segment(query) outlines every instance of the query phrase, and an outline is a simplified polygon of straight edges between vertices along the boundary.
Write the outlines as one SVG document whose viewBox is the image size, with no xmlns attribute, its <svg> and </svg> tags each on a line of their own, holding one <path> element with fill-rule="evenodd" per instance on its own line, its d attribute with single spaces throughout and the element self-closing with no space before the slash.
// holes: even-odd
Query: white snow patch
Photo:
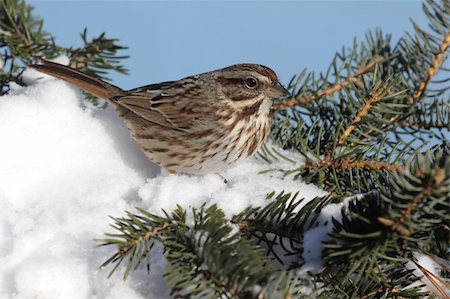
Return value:
<svg viewBox="0 0 450 299">
<path fill-rule="evenodd" d="M 200 207 L 203 203 L 212 204 L 216 204 L 223 209 L 228 216 L 239 213 L 249 206 L 259 206 L 267 203 L 266 195 L 274 190 L 278 193 L 282 191 L 295 193 L 300 190 L 300 197 L 306 198 L 305 203 L 309 201 L 318 195 L 325 195 L 325 192 L 312 185 L 306 184 L 300 181 L 292 181 L 289 179 L 283 179 L 276 175 L 272 176 L 268 174 L 264 175 L 258 175 L 258 172 L 270 167 L 270 165 L 258 160 L 254 157 L 221 174 L 229 181 L 225 184 L 223 180 L 219 175 L 213 174 L 202 176 L 193 176 L 183 175 L 177 176 L 169 175 L 164 177 L 160 176 L 147 180 L 146 184 L 139 190 L 139 195 L 143 200 L 142 204 L 147 209 L 154 213 L 161 213 L 161 209 L 168 211 L 173 210 L 178 203 L 183 206 Z"/>
<path fill-rule="evenodd" d="M 333 228 L 332 217 L 338 221 L 341 221 L 342 216 L 341 212 L 343 208 L 347 207 L 349 202 L 356 199 L 358 200 L 362 198 L 364 194 L 353 196 L 344 199 L 342 202 L 338 203 L 329 204 L 322 208 L 319 219 L 318 220 L 319 226 L 313 228 L 305 232 L 303 241 L 304 247 L 303 257 L 306 263 L 296 271 L 300 276 L 304 276 L 309 273 L 314 274 L 321 272 L 323 266 L 322 253 L 324 242 L 330 239 L 329 234 Z"/>
</svg>

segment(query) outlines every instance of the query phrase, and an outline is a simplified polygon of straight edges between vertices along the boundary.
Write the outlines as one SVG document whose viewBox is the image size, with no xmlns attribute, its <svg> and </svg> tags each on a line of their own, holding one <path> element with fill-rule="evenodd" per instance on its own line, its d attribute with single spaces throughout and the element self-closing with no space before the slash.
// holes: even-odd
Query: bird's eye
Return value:
<svg viewBox="0 0 450 299">
<path fill-rule="evenodd" d="M 253 89 L 257 87 L 258 83 L 257 79 L 256 79 L 253 77 L 250 77 L 246 78 L 244 82 L 245 82 L 245 86 L 248 88 Z"/>
</svg>

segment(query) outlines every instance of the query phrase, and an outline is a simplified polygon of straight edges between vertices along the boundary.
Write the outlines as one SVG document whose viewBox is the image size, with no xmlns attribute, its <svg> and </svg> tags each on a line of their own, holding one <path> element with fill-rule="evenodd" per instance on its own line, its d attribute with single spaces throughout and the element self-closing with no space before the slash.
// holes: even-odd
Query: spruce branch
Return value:
<svg viewBox="0 0 450 299">
<path fill-rule="evenodd" d="M 384 217 L 379 217 L 379 221 L 385 225 L 390 227 L 402 235 L 407 236 L 411 235 L 411 231 L 405 226 L 405 223 L 422 202 L 431 196 L 436 190 L 443 192 L 450 190 L 450 186 L 449 182 L 445 183 L 444 180 L 448 178 L 449 174 L 445 174 L 445 169 L 439 167 L 427 175 L 425 175 L 422 164 L 415 169 L 415 175 L 413 176 L 421 178 L 423 182 L 423 186 L 419 192 L 409 199 L 408 206 L 401 210 L 400 215 L 394 220 L 387 219 Z M 419 161 L 424 160 L 420 157 L 418 157 Z"/>
<path fill-rule="evenodd" d="M 360 67 L 360 68 L 357 72 L 350 76 L 344 81 L 336 83 L 333 85 L 322 90 L 317 91 L 310 95 L 298 96 L 294 98 L 284 100 L 281 102 L 272 106 L 272 110 L 278 110 L 295 106 L 296 105 L 306 105 L 312 101 L 334 93 L 349 85 L 349 84 L 356 83 L 362 75 L 366 74 L 374 68 L 376 64 L 383 62 L 384 58 L 380 56 L 376 56 L 366 64 Z"/>
<path fill-rule="evenodd" d="M 59 49 L 53 42 L 53 36 L 49 33 L 43 30 L 43 20 L 36 18 L 32 15 L 33 8 L 24 1 L 16 0 L 2 0 L 0 8 L 0 26 L 1 32 L 0 43 L 0 47 L 5 47 L 9 45 L 20 45 L 17 47 L 6 48 L 5 51 L 11 55 L 10 58 L 17 57 L 28 60 L 31 57 L 47 57 Z M 4 57 L 8 57 L 6 54 Z"/>
<path fill-rule="evenodd" d="M 54 36 L 43 29 L 44 21 L 32 14 L 33 8 L 23 0 L 0 0 L 0 61 L 3 65 L 0 69 L 0 94 L 8 93 L 10 82 L 14 82 L 22 86 L 27 86 L 27 81 L 23 79 L 23 73 L 27 65 L 31 62 L 35 63 L 43 59 L 50 60 L 62 55 L 68 56 L 70 60 L 70 66 L 77 68 L 105 80 L 110 80 L 107 76 L 108 72 L 112 70 L 127 75 L 127 69 L 121 64 L 122 60 L 129 57 L 117 53 L 128 48 L 118 45 L 118 39 L 108 39 L 103 32 L 98 38 L 87 39 L 87 28 L 82 32 L 81 36 L 84 46 L 77 48 L 72 47 L 68 48 L 57 45 Z M 99 104 L 96 98 L 88 97 L 94 104 Z"/>
<path fill-rule="evenodd" d="M 121 233 L 113 234 L 109 233 L 105 234 L 108 238 L 99 240 L 101 246 L 113 245 L 117 246 L 117 252 L 104 262 L 100 267 L 104 267 L 110 264 L 115 264 L 109 275 L 110 277 L 123 261 L 128 258 L 127 266 L 124 275 L 124 279 L 127 278 L 132 268 L 136 269 L 145 258 L 149 263 L 150 250 L 155 241 L 160 241 L 166 230 L 172 229 L 183 224 L 179 221 L 173 219 L 157 217 L 142 210 L 138 210 L 144 215 L 137 215 L 127 212 L 128 217 L 116 218 L 111 217 L 115 223 L 111 226 Z"/>
<path fill-rule="evenodd" d="M 411 107 L 418 101 L 424 98 L 428 86 L 438 71 L 443 69 L 441 66 L 448 55 L 447 50 L 450 44 L 450 33 L 448 29 L 450 25 L 448 22 L 449 18 L 449 11 L 444 2 L 442 8 L 435 1 L 427 0 L 428 6 L 424 4 L 423 9 L 430 21 L 435 26 L 431 26 L 436 33 L 441 33 L 442 37 L 440 43 L 437 42 L 437 38 L 433 38 L 417 25 L 413 22 L 414 27 L 416 31 L 416 38 L 408 34 L 399 42 L 397 50 L 398 61 L 403 65 L 406 72 L 415 87 L 412 92 L 410 97 L 407 98 L 405 103 Z M 405 110 L 405 114 L 401 114 L 393 116 L 388 123 L 384 124 L 380 129 L 384 129 L 390 126 L 395 125 L 399 122 L 401 123 L 412 114 Z M 437 92 L 442 95 L 448 88 L 448 86 Z M 436 45 L 434 47 L 431 41 L 436 41 Z M 370 129 L 364 134 L 371 134 Z M 420 43 L 421 38 L 425 45 Z M 433 57 L 430 53 L 435 53 Z M 442 83 L 447 81 L 443 79 Z M 448 127 L 450 125 L 447 121 Z M 426 55 L 430 56 L 429 59 Z"/>
<path fill-rule="evenodd" d="M 335 228 L 330 235 L 332 239 L 326 242 L 324 249 L 324 256 L 331 275 L 336 279 L 349 282 L 349 287 L 362 296 L 380 294 L 379 284 L 381 279 L 383 292 L 391 292 L 400 285 L 405 285 L 401 292 L 408 290 L 417 295 L 422 291 L 409 286 L 419 278 L 407 274 L 407 278 L 395 275 L 394 281 L 391 273 L 404 273 L 408 271 L 404 264 L 410 260 L 415 249 L 420 248 L 431 254 L 440 254 L 434 245 L 437 240 L 435 233 L 441 225 L 450 221 L 450 217 L 447 212 L 450 207 L 448 200 L 448 190 L 450 190 L 450 173 L 446 172 L 450 167 L 450 157 L 442 149 L 438 148 L 425 154 L 418 153 L 416 157 L 394 176 L 389 177 L 387 184 L 380 191 L 379 196 L 368 197 L 350 202 L 347 210 L 342 211 L 342 221 L 333 221 Z M 446 242 L 448 248 L 448 238 L 437 242 Z M 350 264 L 344 261 L 352 259 L 354 263 Z M 364 289 L 371 285 L 370 289 Z"/>
<path fill-rule="evenodd" d="M 435 128 L 438 129 L 445 129 L 449 128 L 449 125 L 450 123 L 428 123 L 416 121 L 402 121 L 399 125 L 399 126 L 404 127 L 413 127 L 421 129 L 425 129 L 427 130 Z"/>
<path fill-rule="evenodd" d="M 135 251 L 137 247 L 142 246 L 143 243 L 153 238 L 156 238 L 158 234 L 160 231 L 165 230 L 169 228 L 173 225 L 174 225 L 178 224 L 176 222 L 173 222 L 169 223 L 165 223 L 160 226 L 153 227 L 150 229 L 144 234 L 135 239 L 131 242 L 125 245 L 119 246 L 118 251 L 118 252 L 121 257 L 125 256 L 130 253 L 131 250 Z"/>
<path fill-rule="evenodd" d="M 86 27 L 80 35 L 84 44 L 82 48 L 69 48 L 67 51 L 70 58 L 69 66 L 78 69 L 83 70 L 94 75 L 95 75 L 104 80 L 111 80 L 103 75 L 107 74 L 106 70 L 110 69 L 123 74 L 128 74 L 128 70 L 120 64 L 120 60 L 128 58 L 130 56 L 117 56 L 118 51 L 127 49 L 127 47 L 121 46 L 116 44 L 118 40 L 116 39 L 107 39 L 104 32 L 98 37 L 94 37 L 90 40 L 88 40 L 87 33 L 87 29 Z"/>
<path fill-rule="evenodd" d="M 359 192 L 368 192 L 378 183 L 383 184 L 385 174 L 379 173 L 374 177 L 372 170 L 379 171 L 383 168 L 393 170 L 414 154 L 418 146 L 426 147 L 429 139 L 436 145 L 436 139 L 443 141 L 447 139 L 445 132 L 450 125 L 448 116 L 449 107 L 448 99 L 435 99 L 431 101 L 415 101 L 420 104 L 411 105 L 410 101 L 415 89 L 427 82 L 431 83 L 433 75 L 442 69 L 446 55 L 435 54 L 447 48 L 434 37 L 433 42 L 426 42 L 429 35 L 415 25 L 416 33 L 425 44 L 418 44 L 419 38 L 413 38 L 410 34 L 403 38 L 396 47 L 391 47 L 389 37 L 384 37 L 377 30 L 376 35 L 368 34 L 367 43 L 355 44 L 353 49 L 348 53 L 343 52 L 337 54 L 330 67 L 335 70 L 335 78 L 339 78 L 341 70 L 355 68 L 353 64 L 385 57 L 374 66 L 373 72 L 368 72 L 361 76 L 358 84 L 353 84 L 342 87 L 333 97 L 324 96 L 320 102 L 312 102 L 309 106 L 296 105 L 287 110 L 278 111 L 274 120 L 272 136 L 277 144 L 285 148 L 294 148 L 306 157 L 307 163 L 303 167 L 285 171 L 286 175 L 295 173 L 310 182 L 318 183 L 331 191 L 346 192 L 349 196 L 355 186 Z M 423 8 L 434 12 L 428 14 L 434 28 L 446 36 L 448 29 L 447 23 L 448 15 L 444 7 L 429 0 Z M 313 86 L 326 86 L 330 80 L 328 74 L 314 81 L 314 76 L 301 74 L 305 78 L 303 82 L 308 85 L 305 92 Z M 366 178 L 357 171 L 357 167 L 366 170 L 371 179 Z M 382 97 L 374 99 L 369 95 L 376 95 L 382 91 Z M 402 126 L 409 123 L 419 125 L 415 128 Z M 355 167 L 355 171 L 343 172 L 351 167 Z M 353 185 L 347 182 L 360 181 Z M 358 46 L 360 52 L 355 51 Z M 361 185 L 368 188 L 361 189 Z"/>
<path fill-rule="evenodd" d="M 438 51 L 432 59 L 429 67 L 426 73 L 425 78 L 421 81 L 413 92 L 411 97 L 406 101 L 411 105 L 423 97 L 427 87 L 431 81 L 433 77 L 438 71 L 441 64 L 444 60 L 446 52 L 450 44 L 450 32 L 447 32 L 444 36 Z M 382 129 L 397 122 L 401 117 L 401 115 L 396 115 L 391 118 L 389 123 L 383 124 Z M 447 127 L 450 125 L 448 122 L 447 125 L 443 125 L 442 127 Z M 370 132 L 366 132 L 366 134 L 370 134 Z M 429 125 L 424 127 L 430 127 Z"/>
<path fill-rule="evenodd" d="M 266 205 L 261 207 L 250 207 L 238 214 L 232 217 L 231 222 L 237 225 L 242 234 L 256 241 L 256 243 L 266 248 L 266 254 L 272 259 L 277 261 L 279 265 L 289 269 L 297 266 L 303 263 L 302 255 L 303 251 L 301 247 L 304 232 L 315 225 L 321 208 L 332 201 L 340 201 L 340 198 L 331 196 L 317 197 L 303 205 L 304 199 L 298 199 L 298 194 L 293 194 L 281 192 L 274 198 L 275 192 L 268 194 L 267 199 L 273 200 Z"/>
<path fill-rule="evenodd" d="M 56 54 L 60 49 L 54 42 L 53 36 L 47 32 L 43 30 L 43 20 L 36 18 L 32 15 L 33 8 L 24 1 L 16 0 L 0 0 L 0 60 L 2 64 L 0 68 L 0 95 L 4 94 L 9 91 L 9 83 L 14 82 L 20 85 L 25 85 L 21 77 L 21 75 L 24 70 L 24 66 L 35 58 L 43 58 L 41 57 L 53 58 L 57 56 Z"/>
<path fill-rule="evenodd" d="M 338 144 L 341 145 L 350 134 L 355 128 L 357 123 L 361 121 L 362 117 L 365 116 L 372 107 L 376 102 L 384 98 L 389 94 L 389 90 L 391 86 L 390 84 L 382 83 L 369 97 L 366 101 L 364 105 L 358 113 L 353 119 L 342 134 L 338 140 Z"/>
<path fill-rule="evenodd" d="M 339 159 L 335 159 L 328 156 L 322 160 L 317 162 L 308 162 L 304 164 L 301 168 L 306 169 L 313 170 L 325 168 L 325 167 L 330 168 L 347 170 L 351 169 L 355 169 L 359 168 L 377 170 L 383 170 L 394 171 L 399 169 L 400 165 L 397 163 L 391 163 L 380 161 L 357 160 L 353 160 L 349 158 Z"/>
<path fill-rule="evenodd" d="M 127 217 L 121 218 L 113 218 L 115 222 L 113 228 L 119 232 L 112 234 L 107 234 L 107 239 L 99 240 L 102 246 L 112 245 L 117 246 L 117 252 L 107 259 L 103 265 L 115 264 L 112 270 L 113 273 L 124 259 L 128 257 L 128 262 L 124 276 L 125 279 L 129 273 L 130 269 L 134 269 L 144 260 L 149 261 L 154 242 L 158 242 L 164 246 L 164 254 L 169 264 L 164 276 L 172 286 L 172 294 L 178 297 L 224 296 L 230 298 L 247 298 L 256 296 L 254 292 L 255 287 L 266 285 L 270 277 L 275 274 L 275 270 L 268 263 L 267 258 L 263 255 L 260 247 L 232 232 L 233 229 L 221 210 L 214 205 L 207 208 L 192 209 L 193 224 L 188 222 L 188 212 L 179 207 L 170 214 L 165 213 L 165 217 L 158 216 L 139 209 L 139 214 L 127 213 Z"/>
<path fill-rule="evenodd" d="M 447 32 L 444 36 L 442 41 L 439 46 L 439 50 L 432 59 L 431 64 L 426 73 L 426 76 L 424 80 L 419 83 L 418 87 L 414 91 L 412 96 L 413 100 L 417 100 L 422 97 L 428 85 L 431 81 L 433 77 L 439 69 L 439 67 L 443 60 L 447 50 L 450 44 L 450 32 Z"/>
</svg>

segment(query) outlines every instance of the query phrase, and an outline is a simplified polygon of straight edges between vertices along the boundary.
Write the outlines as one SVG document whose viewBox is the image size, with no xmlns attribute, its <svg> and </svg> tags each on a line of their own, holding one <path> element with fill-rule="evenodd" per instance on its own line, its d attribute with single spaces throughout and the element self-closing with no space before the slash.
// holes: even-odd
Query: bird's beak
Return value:
<svg viewBox="0 0 450 299">
<path fill-rule="evenodd" d="M 276 83 L 267 89 L 267 96 L 273 99 L 278 98 L 286 97 L 291 96 L 290 92 L 286 89 L 278 82 Z"/>
</svg>

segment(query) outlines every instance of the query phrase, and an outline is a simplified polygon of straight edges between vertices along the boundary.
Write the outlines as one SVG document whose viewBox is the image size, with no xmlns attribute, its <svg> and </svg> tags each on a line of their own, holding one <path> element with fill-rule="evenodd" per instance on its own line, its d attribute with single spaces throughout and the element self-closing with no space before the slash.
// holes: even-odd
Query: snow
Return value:
<svg viewBox="0 0 450 299">
<path fill-rule="evenodd" d="M 99 269 L 99 265 L 114 252 L 114 247 L 97 248 L 94 239 L 102 238 L 104 232 L 111 232 L 109 215 L 123 216 L 125 210 L 133 210 L 137 206 L 162 215 L 161 208 L 170 211 L 178 204 L 186 208 L 216 203 L 230 216 L 251 205 L 256 206 L 267 203 L 266 196 L 270 191 L 300 192 L 298 198 L 305 198 L 303 205 L 316 196 L 327 194 L 316 187 L 288 177 L 284 179 L 277 170 L 260 174 L 264 170 L 299 166 L 284 160 L 269 164 L 262 159 L 254 157 L 221 174 L 229 181 L 226 185 L 220 176 L 213 174 L 203 176 L 169 175 L 148 160 L 129 136 L 128 131 L 112 109 L 102 110 L 87 105 L 80 91 L 60 81 L 37 75 L 30 70 L 25 72 L 28 82 L 37 82 L 26 89 L 14 85 L 9 95 L 0 97 L 0 298 L 169 298 L 169 289 L 162 276 L 166 267 L 161 248 L 157 248 L 153 255 L 150 275 L 143 267 L 131 273 L 127 281 L 123 281 L 123 266 L 108 280 L 109 269 Z M 309 258 L 320 266 L 320 257 L 317 253 L 328 225 L 306 234 L 313 247 L 307 247 L 317 255 Z M 339 214 L 340 205 L 329 207 L 328 216 Z M 293 160 L 302 161 L 296 153 L 282 152 Z"/>
<path fill-rule="evenodd" d="M 304 276 L 308 274 L 316 274 L 322 271 L 323 262 L 321 255 L 323 248 L 323 242 L 329 240 L 329 234 L 333 230 L 332 217 L 338 221 L 341 221 L 341 210 L 346 208 L 351 200 L 363 198 L 361 194 L 344 199 L 342 202 L 329 204 L 322 208 L 318 221 L 318 226 L 310 229 L 304 234 L 303 245 L 304 250 L 303 255 L 305 262 L 297 271 L 298 275 Z"/>
</svg>

